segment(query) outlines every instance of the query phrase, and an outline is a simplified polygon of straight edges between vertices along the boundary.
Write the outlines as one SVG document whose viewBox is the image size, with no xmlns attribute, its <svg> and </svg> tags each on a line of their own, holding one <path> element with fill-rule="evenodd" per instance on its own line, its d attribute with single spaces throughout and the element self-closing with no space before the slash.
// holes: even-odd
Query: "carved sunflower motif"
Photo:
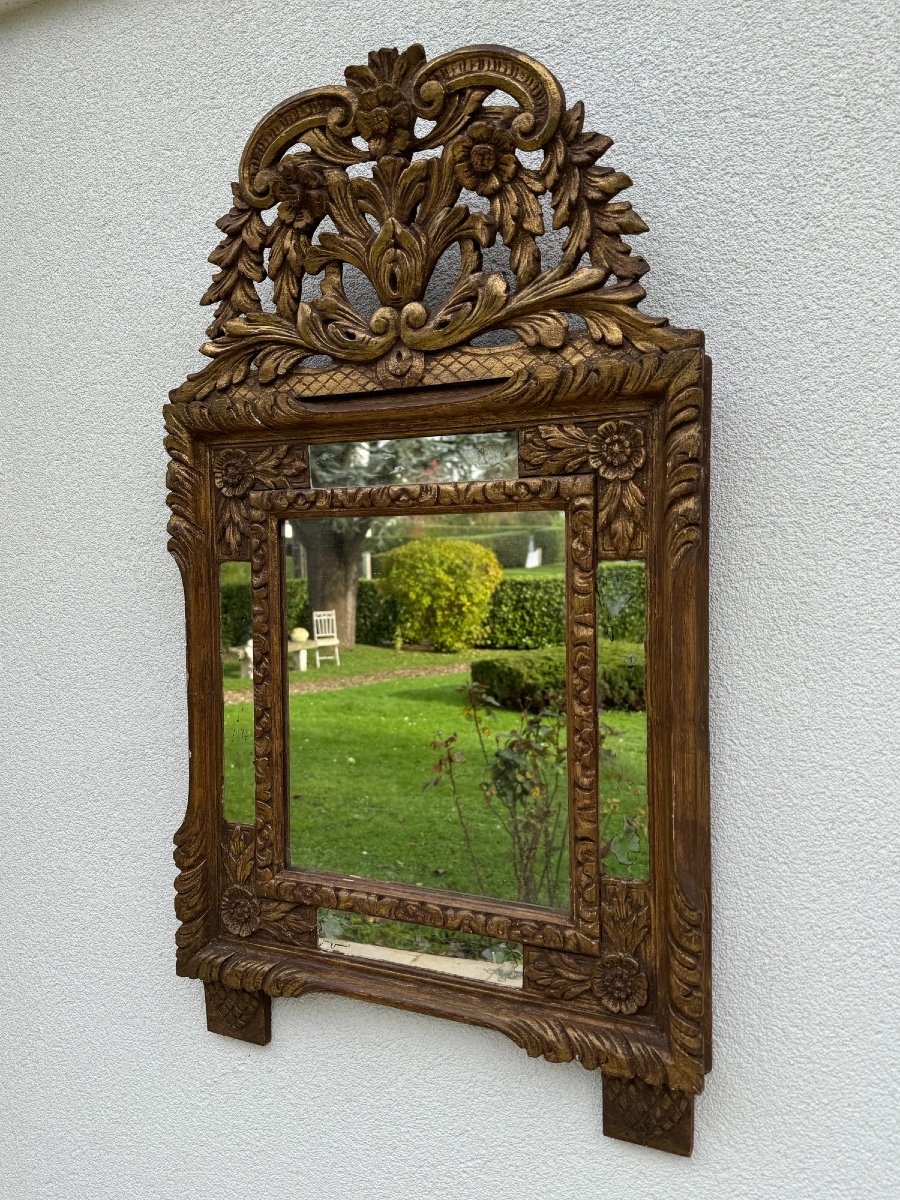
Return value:
<svg viewBox="0 0 900 1200">
<path fill-rule="evenodd" d="M 636 959 L 629 955 L 621 953 L 608 953 L 603 956 L 591 987 L 603 1007 L 609 1011 L 628 1015 L 634 1013 L 646 1003 L 648 994 L 647 978 Z"/>
<path fill-rule="evenodd" d="M 602 478 L 609 480 L 629 480 L 645 462 L 645 453 L 643 432 L 631 422 L 623 420 L 606 422 L 588 440 L 588 459 L 591 466 L 596 469 Z"/>
<path fill-rule="evenodd" d="M 254 482 L 254 465 L 249 456 L 241 450 L 225 450 L 217 457 L 214 472 L 214 477 L 217 488 L 228 498 L 239 498 L 250 491 Z"/>
<path fill-rule="evenodd" d="M 504 185 L 513 179 L 520 165 L 514 153 L 515 145 L 510 133 L 487 121 L 477 121 L 471 125 L 467 133 L 458 144 L 458 158 L 455 165 L 456 178 L 462 187 L 486 197 L 493 195 Z"/>
<path fill-rule="evenodd" d="M 359 133 L 369 144 L 370 149 L 376 157 L 408 150 L 412 143 L 412 133 L 415 117 L 412 107 L 398 87 L 385 83 L 360 92 L 356 117 L 356 126 Z"/>
<path fill-rule="evenodd" d="M 228 932 L 240 937 L 248 937 L 260 927 L 261 919 L 260 903 L 252 891 L 244 886 L 234 885 L 225 890 L 221 903 L 220 913 L 223 924 Z"/>
</svg>

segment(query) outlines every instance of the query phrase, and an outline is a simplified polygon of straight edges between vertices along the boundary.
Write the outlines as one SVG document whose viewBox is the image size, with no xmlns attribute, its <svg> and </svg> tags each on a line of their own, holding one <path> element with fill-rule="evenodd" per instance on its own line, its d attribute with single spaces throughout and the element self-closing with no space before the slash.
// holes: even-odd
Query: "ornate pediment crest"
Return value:
<svg viewBox="0 0 900 1200">
<path fill-rule="evenodd" d="M 475 46 L 428 61 L 419 44 L 402 51 L 386 49 L 371 53 L 367 65 L 347 68 L 344 85 L 307 90 L 281 103 L 260 122 L 245 147 L 231 211 L 217 223 L 225 236 L 209 257 L 218 269 L 201 303 L 217 306 L 202 351 L 214 361 L 182 388 L 178 398 L 200 397 L 241 382 L 253 371 L 262 385 L 317 368 L 325 356 L 331 370 L 350 364 L 374 377 L 373 386 L 400 386 L 421 381 L 435 359 L 496 331 L 509 331 L 531 352 L 558 351 L 574 341 L 613 348 L 666 349 L 691 343 L 695 337 L 639 310 L 647 264 L 623 240 L 647 227 L 620 194 L 632 183 L 628 175 L 599 163 L 612 143 L 608 137 L 585 131 L 583 105 L 567 108 L 561 87 L 550 71 L 525 54 L 501 47 Z M 369 282 L 376 298 L 368 307 L 350 282 L 354 270 Z M 273 311 L 264 306 L 260 285 L 271 280 Z M 489 103 L 498 90 L 510 103 Z"/>
</svg>

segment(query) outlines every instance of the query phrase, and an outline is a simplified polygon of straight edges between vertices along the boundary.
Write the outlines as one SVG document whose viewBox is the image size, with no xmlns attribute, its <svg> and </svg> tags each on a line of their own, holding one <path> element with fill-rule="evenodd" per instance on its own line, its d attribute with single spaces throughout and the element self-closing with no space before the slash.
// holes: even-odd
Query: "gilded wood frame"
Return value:
<svg viewBox="0 0 900 1200">
<path fill-rule="evenodd" d="M 190 771 L 187 813 L 176 839 L 179 974 L 204 981 L 210 1030 L 262 1044 L 270 1037 L 270 998 L 324 990 L 494 1028 L 535 1054 L 602 1071 L 606 1134 L 684 1154 L 692 1145 L 693 1105 L 710 1065 L 709 822 L 707 744 L 707 600 L 710 371 L 699 332 L 677 330 L 640 311 L 642 262 L 620 237 L 644 228 L 628 205 L 613 199 L 629 182 L 626 175 L 593 165 L 611 142 L 583 131 L 581 105 L 567 109 L 557 80 L 526 55 L 499 47 L 470 47 L 429 62 L 414 48 L 370 54 L 368 67 L 348 68 L 346 86 L 300 93 L 265 117 L 249 140 L 214 262 L 220 269 L 204 301 L 218 306 L 204 349 L 212 363 L 172 392 L 166 411 L 171 548 L 183 575 L 186 598 Z M 435 503 L 434 490 L 310 489 L 307 452 L 310 443 L 497 429 L 518 431 L 519 479 L 516 483 L 446 485 L 454 503 L 529 503 L 564 497 L 570 527 L 570 720 L 574 719 L 572 836 L 576 905 L 572 921 L 521 905 L 486 905 L 424 890 L 419 902 L 405 889 L 302 877 L 281 861 L 279 780 L 280 608 L 270 600 L 273 531 L 280 516 L 322 506 Z M 596 558 L 641 558 L 648 574 L 647 682 L 651 874 L 646 884 L 598 875 L 593 662 L 593 564 Z M 524 987 L 516 991 L 400 966 L 333 955 L 316 947 L 316 906 L 325 905 L 513 937 L 525 944 Z M 235 558 L 253 563 L 257 826 L 227 825 L 222 814 L 222 724 L 217 565 Z M 427 309 L 424 291 L 446 246 L 461 246 L 459 277 L 444 304 Z M 544 269 L 536 239 L 542 195 L 552 204 L 555 226 L 568 228 L 558 264 Z M 346 295 L 341 277 L 346 265 L 358 265 L 375 285 L 382 306 L 366 318 Z M 484 268 L 481 251 L 500 233 L 515 282 Z M 472 338 L 501 326 L 518 335 L 514 345 L 475 347 Z M 275 313 L 266 312 L 255 287 L 267 273 L 275 284 Z M 321 298 L 304 301 L 303 279 L 323 271 Z M 373 162 L 373 179 L 356 181 L 348 165 Z M 485 198 L 488 212 L 467 208 L 462 187 Z M 324 215 L 332 215 L 339 234 L 314 236 Z M 542 168 L 527 168 L 519 154 L 542 150 Z M 512 105 L 487 104 L 494 87 L 508 92 Z M 414 117 L 433 121 L 430 133 L 417 137 Z M 438 146 L 441 157 L 415 158 L 417 151 Z M 261 215 L 278 204 L 270 226 Z"/>
</svg>

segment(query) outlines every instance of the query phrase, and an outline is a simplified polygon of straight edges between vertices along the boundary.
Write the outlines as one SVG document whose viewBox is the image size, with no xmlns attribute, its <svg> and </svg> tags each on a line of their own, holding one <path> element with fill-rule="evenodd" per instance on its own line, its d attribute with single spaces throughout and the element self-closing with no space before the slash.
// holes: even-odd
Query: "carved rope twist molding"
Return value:
<svg viewBox="0 0 900 1200">
<path fill-rule="evenodd" d="M 625 173 L 598 164 L 612 140 L 584 130 L 583 104 L 566 109 L 562 89 L 550 71 L 525 54 L 501 47 L 473 46 L 427 62 L 421 45 L 400 52 L 386 49 L 371 53 L 367 65 L 346 68 L 346 85 L 312 89 L 286 100 L 260 122 L 246 145 L 230 211 L 217 224 L 224 236 L 209 258 L 218 269 L 201 303 L 217 306 L 202 351 L 214 361 L 188 381 L 188 393 L 197 397 L 233 387 L 253 373 L 264 386 L 302 373 L 307 360 L 324 355 L 338 367 L 347 363 L 374 371 L 382 388 L 420 381 L 430 358 L 497 329 L 512 330 L 526 347 L 557 351 L 573 340 L 569 317 L 582 318 L 589 341 L 644 350 L 690 345 L 693 337 L 638 309 L 645 293 L 639 281 L 649 267 L 622 238 L 648 228 L 620 195 L 632 182 Z M 348 267 L 363 273 L 377 293 L 378 306 L 370 316 L 345 287 Z M 425 297 L 431 280 L 449 270 L 451 250 L 458 250 L 457 277 L 436 303 Z M 513 284 L 503 270 L 485 268 L 483 253 L 500 236 Z M 549 228 L 566 231 L 558 257 L 549 261 L 539 242 Z M 267 276 L 273 282 L 275 311 L 265 311 L 258 287 Z M 321 276 L 320 295 L 304 301 L 304 279 Z M 509 92 L 511 105 L 485 103 L 495 88 Z M 434 123 L 422 137 L 416 122 Z M 538 151 L 537 166 L 521 156 Z M 467 200 L 473 192 L 483 199 L 478 207 Z M 360 175 L 359 165 L 371 164 L 371 175 Z M 541 198 L 553 214 L 548 225 Z M 262 214 L 276 208 L 270 224 Z"/>
<path fill-rule="evenodd" d="M 379 891 L 367 881 L 370 889 L 281 879 L 274 884 L 274 894 L 288 898 L 290 902 L 418 924 L 430 925 L 454 931 L 485 936 L 501 940 L 587 951 L 595 945 L 594 939 L 573 929 L 564 921 L 554 922 L 507 917 L 477 908 L 474 901 L 468 906 L 437 899 L 418 902 Z"/>
</svg>

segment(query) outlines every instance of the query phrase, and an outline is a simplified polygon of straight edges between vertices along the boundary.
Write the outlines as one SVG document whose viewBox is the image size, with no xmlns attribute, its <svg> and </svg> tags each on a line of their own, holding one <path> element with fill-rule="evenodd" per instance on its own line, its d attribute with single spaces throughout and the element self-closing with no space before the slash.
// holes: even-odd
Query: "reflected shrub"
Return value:
<svg viewBox="0 0 900 1200">
<path fill-rule="evenodd" d="M 382 560 L 382 575 L 379 584 L 384 596 L 395 603 L 397 611 L 397 627 L 404 640 L 415 643 L 428 643 L 440 651 L 456 651 L 473 646 L 483 632 L 492 595 L 503 576 L 501 567 L 492 551 L 471 541 L 456 539 L 421 538 L 407 543 L 387 553 Z"/>
<path fill-rule="evenodd" d="M 475 724 L 483 769 L 480 786 L 484 802 L 507 839 L 518 899 L 531 904 L 545 903 L 555 908 L 563 905 L 568 883 L 565 713 L 559 704 L 550 704 L 532 712 L 521 711 L 513 728 L 501 728 L 509 714 L 499 711 L 496 700 L 477 682 L 468 689 L 468 704 L 463 714 Z M 466 761 L 456 732 L 446 737 L 438 732 L 431 748 L 440 752 L 425 788 L 448 784 L 479 888 L 486 895 L 484 850 L 470 832 L 455 768 Z"/>
<path fill-rule="evenodd" d="M 559 578 L 503 579 L 492 598 L 482 644 L 497 649 L 532 649 L 556 645 L 564 642 L 566 597 L 564 577 Z"/>
<path fill-rule="evenodd" d="M 646 580 L 644 563 L 635 561 L 631 562 L 604 562 L 600 567 L 597 584 L 598 618 L 601 633 L 608 639 L 618 641 L 643 642 L 645 638 L 646 614 Z"/>
</svg>

